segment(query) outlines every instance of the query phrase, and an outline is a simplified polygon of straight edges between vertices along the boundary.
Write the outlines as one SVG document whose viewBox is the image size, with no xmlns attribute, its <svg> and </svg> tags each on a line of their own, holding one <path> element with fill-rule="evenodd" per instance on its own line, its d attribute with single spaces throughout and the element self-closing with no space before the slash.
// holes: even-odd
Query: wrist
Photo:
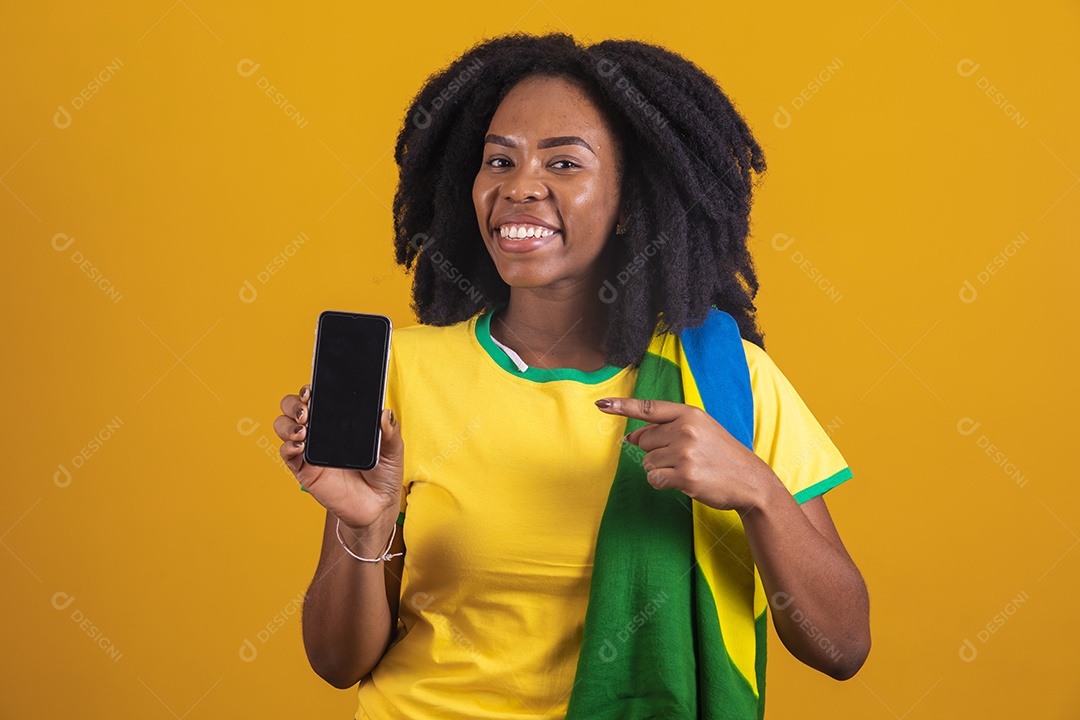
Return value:
<svg viewBox="0 0 1080 720">
<path fill-rule="evenodd" d="M 766 466 L 762 471 L 752 482 L 753 491 L 751 503 L 739 513 L 746 520 L 771 516 L 782 503 L 790 502 L 792 498 L 786 487 L 772 469 Z"/>
<path fill-rule="evenodd" d="M 362 526 L 353 526 L 343 520 L 337 519 L 337 532 L 340 542 L 350 552 L 365 558 L 374 558 L 380 555 L 386 550 L 391 534 L 394 530 L 398 514 L 396 507 L 389 507 L 372 523 Z"/>
<path fill-rule="evenodd" d="M 370 513 L 364 513 L 373 518 L 368 522 L 364 524 L 356 524 L 343 514 L 332 513 L 339 521 L 343 532 L 350 531 L 350 535 L 363 536 L 374 530 L 385 527 L 386 532 L 389 533 L 392 523 L 396 521 L 399 515 L 399 509 L 401 501 L 401 495 L 390 496 L 378 493 L 376 506 Z"/>
</svg>

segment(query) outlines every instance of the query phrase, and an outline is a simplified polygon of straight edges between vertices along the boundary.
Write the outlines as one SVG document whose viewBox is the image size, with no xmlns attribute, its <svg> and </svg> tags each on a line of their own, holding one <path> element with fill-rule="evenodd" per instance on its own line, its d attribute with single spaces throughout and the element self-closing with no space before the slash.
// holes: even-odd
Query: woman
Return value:
<svg viewBox="0 0 1080 720">
<path fill-rule="evenodd" d="M 336 688 L 360 685 L 357 718 L 662 717 L 762 717 L 764 704 L 766 606 L 785 646 L 801 661 L 840 680 L 854 676 L 870 650 L 867 591 L 830 518 L 821 494 L 852 476 L 839 452 L 767 354 L 754 317 L 757 282 L 747 244 L 753 174 L 765 171 L 763 155 L 744 121 L 709 75 L 671 51 L 634 41 L 606 41 L 584 48 L 568 36 L 514 34 L 479 44 L 426 83 L 414 100 L 396 144 L 400 181 L 394 207 L 397 261 L 415 269 L 414 308 L 422 324 L 394 331 L 379 465 L 367 473 L 307 466 L 302 457 L 309 386 L 283 398 L 276 424 L 282 455 L 305 489 L 327 508 L 322 554 L 302 612 L 304 642 L 312 668 Z"/>
</svg>

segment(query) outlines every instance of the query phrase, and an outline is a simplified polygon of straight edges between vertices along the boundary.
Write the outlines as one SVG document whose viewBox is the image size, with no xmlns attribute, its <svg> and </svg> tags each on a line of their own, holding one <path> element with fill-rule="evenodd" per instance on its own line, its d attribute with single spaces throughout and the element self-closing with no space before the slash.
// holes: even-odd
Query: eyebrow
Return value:
<svg viewBox="0 0 1080 720">
<path fill-rule="evenodd" d="M 587 149 L 595 155 L 597 154 L 584 139 L 576 136 L 560 136 L 541 139 L 537 144 L 537 149 L 543 149 L 567 145 L 579 145 Z M 492 143 L 509 147 L 516 147 L 515 142 L 509 138 L 494 134 L 488 134 L 485 138 L 485 142 Z"/>
</svg>

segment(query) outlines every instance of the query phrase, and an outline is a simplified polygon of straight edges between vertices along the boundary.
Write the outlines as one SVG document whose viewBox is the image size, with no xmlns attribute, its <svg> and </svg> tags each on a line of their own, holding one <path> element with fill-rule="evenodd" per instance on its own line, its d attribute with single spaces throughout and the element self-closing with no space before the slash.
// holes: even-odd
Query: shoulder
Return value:
<svg viewBox="0 0 1080 720">
<path fill-rule="evenodd" d="M 439 326 L 413 323 L 402 327 L 394 327 L 392 331 L 392 342 L 399 342 L 407 346 L 419 344 L 438 343 L 468 337 L 474 326 L 475 318 L 469 319 L 449 326 Z"/>
<path fill-rule="evenodd" d="M 418 388 L 421 383 L 445 381 L 447 376 L 461 371 L 462 366 L 469 358 L 469 334 L 472 330 L 473 319 L 448 326 L 439 326 L 414 323 L 392 329 L 388 361 L 386 391 L 389 404 L 406 403 L 409 387 Z M 395 408 L 395 412 L 405 415 L 404 409 Z M 404 378 L 410 378 L 406 384 Z"/>
<path fill-rule="evenodd" d="M 764 349 L 743 337 L 742 342 L 754 396 L 757 401 L 773 404 L 791 404 L 797 407 L 804 406 L 802 398 L 787 375 Z"/>
<path fill-rule="evenodd" d="M 764 350 L 754 343 L 742 337 L 741 340 L 748 363 L 755 363 L 762 357 L 767 357 L 767 356 Z"/>
<path fill-rule="evenodd" d="M 751 384 L 756 387 L 759 379 L 771 379 L 775 374 L 779 374 L 779 370 L 773 360 L 763 348 L 742 337 L 742 344 L 750 375 Z"/>
<path fill-rule="evenodd" d="M 422 364 L 430 369 L 432 358 L 436 355 L 444 359 L 467 356 L 469 350 L 475 324 L 475 317 L 452 325 L 440 326 L 414 323 L 406 326 L 393 328 L 391 336 L 391 363 L 406 366 Z"/>
</svg>

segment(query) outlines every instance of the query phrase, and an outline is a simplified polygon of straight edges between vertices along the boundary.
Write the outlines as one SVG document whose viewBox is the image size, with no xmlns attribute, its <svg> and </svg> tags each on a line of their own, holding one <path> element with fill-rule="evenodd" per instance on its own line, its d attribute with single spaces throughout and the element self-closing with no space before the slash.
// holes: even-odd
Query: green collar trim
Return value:
<svg viewBox="0 0 1080 720">
<path fill-rule="evenodd" d="M 597 384 L 610 379 L 625 369 L 612 365 L 607 365 L 600 369 L 587 372 L 572 368 L 546 368 L 528 367 L 524 372 L 520 371 L 503 349 L 496 345 L 491 336 L 490 327 L 491 317 L 506 306 L 508 302 L 502 301 L 489 310 L 482 313 L 477 319 L 475 325 L 475 335 L 478 342 L 496 364 L 511 375 L 535 382 L 546 382 L 562 380 L 568 380 L 588 384 Z"/>
</svg>

